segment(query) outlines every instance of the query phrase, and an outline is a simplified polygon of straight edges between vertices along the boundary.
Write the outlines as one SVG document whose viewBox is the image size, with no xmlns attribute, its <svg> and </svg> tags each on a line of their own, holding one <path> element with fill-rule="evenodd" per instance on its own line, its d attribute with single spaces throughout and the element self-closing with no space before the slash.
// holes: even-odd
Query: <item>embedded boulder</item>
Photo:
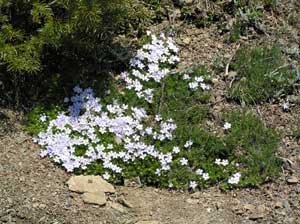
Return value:
<svg viewBox="0 0 300 224">
<path fill-rule="evenodd" d="M 69 190 L 76 192 L 83 193 L 89 192 L 90 193 L 104 192 L 105 193 L 115 193 L 116 191 L 113 185 L 112 185 L 99 176 L 85 176 L 82 175 L 78 176 L 73 176 L 69 179 L 67 183 L 69 188 Z"/>
<path fill-rule="evenodd" d="M 104 192 L 100 192 L 94 193 L 87 192 L 82 195 L 82 198 L 85 203 L 94 204 L 98 205 L 103 206 L 106 204 L 106 197 Z"/>
</svg>

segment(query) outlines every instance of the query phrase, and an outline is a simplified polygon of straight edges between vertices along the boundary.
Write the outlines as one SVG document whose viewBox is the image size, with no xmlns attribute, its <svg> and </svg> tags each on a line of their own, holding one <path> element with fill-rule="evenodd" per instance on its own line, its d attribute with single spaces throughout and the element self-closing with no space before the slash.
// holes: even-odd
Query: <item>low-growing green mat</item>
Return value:
<svg viewBox="0 0 300 224">
<path fill-rule="evenodd" d="M 47 156 L 67 170 L 79 174 L 88 174 L 101 175 L 111 183 L 123 184 L 125 180 L 138 177 L 144 185 L 192 190 L 217 185 L 224 189 L 235 187 L 250 186 L 256 186 L 277 176 L 279 172 L 280 162 L 276 156 L 279 141 L 279 137 L 275 130 L 268 128 L 258 116 L 249 111 L 235 111 L 224 114 L 222 123 L 216 124 L 220 130 L 217 134 L 206 129 L 206 121 L 211 120 L 210 99 L 212 89 L 210 71 L 203 66 L 199 66 L 183 72 L 177 73 L 171 72 L 179 60 L 177 55 L 178 49 L 172 39 L 161 34 L 160 39 L 149 32 L 144 44 L 130 63 L 130 69 L 108 85 L 105 94 L 100 98 L 96 97 L 97 89 L 74 87 L 74 95 L 70 98 L 64 98 L 64 107 L 53 107 L 49 109 L 38 107 L 30 114 L 28 129 L 37 136 L 33 139 L 42 147 L 41 157 Z"/>
<path fill-rule="evenodd" d="M 280 48 L 276 46 L 270 47 L 253 47 L 245 46 L 237 51 L 234 62 L 232 65 L 233 70 L 237 72 L 237 76 L 235 81 L 229 91 L 230 96 L 234 99 L 247 104 L 251 104 L 264 102 L 289 94 L 292 90 L 293 84 L 300 78 L 296 71 L 292 69 L 292 66 L 288 63 L 286 63 Z"/>
</svg>

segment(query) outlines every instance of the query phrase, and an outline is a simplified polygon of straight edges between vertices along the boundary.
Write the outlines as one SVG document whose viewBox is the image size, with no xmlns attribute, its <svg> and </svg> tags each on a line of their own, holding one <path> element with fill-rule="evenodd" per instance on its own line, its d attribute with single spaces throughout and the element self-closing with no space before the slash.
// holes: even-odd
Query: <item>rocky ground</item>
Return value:
<svg viewBox="0 0 300 224">
<path fill-rule="evenodd" d="M 194 193 L 169 191 L 145 187 L 116 187 L 116 193 L 106 193 L 106 197 L 101 205 L 85 203 L 89 202 L 83 195 L 69 190 L 67 182 L 71 176 L 59 167 L 48 160 L 39 158 L 39 148 L 32 143 L 31 137 L 22 130 L 22 126 L 16 125 L 14 132 L 2 136 L 0 142 L 1 147 L 0 154 L 0 223 L 51 223 L 55 224 L 66 223 L 109 223 L 116 224 L 120 223 L 153 224 L 240 223 L 300 223 L 300 196 L 299 167 L 299 161 L 290 161 L 294 164 L 286 163 L 287 168 L 283 167 L 283 174 L 278 180 L 264 185 L 259 189 L 243 189 L 226 192 L 221 192 L 217 187 Z"/>
<path fill-rule="evenodd" d="M 98 199 L 102 201 L 101 205 L 86 203 L 90 200 L 80 193 L 69 190 L 67 183 L 71 176 L 58 166 L 45 159 L 39 158 L 39 147 L 32 143 L 31 136 L 24 132 L 23 117 L 8 110 L 0 110 L 0 223 L 45 223 L 59 224 L 64 223 L 135 224 L 168 224 L 231 223 L 272 223 L 295 224 L 300 223 L 300 142 L 290 137 L 291 129 L 300 122 L 300 105 L 295 103 L 288 112 L 283 112 L 279 101 L 262 105 L 257 105 L 252 108 L 264 119 L 267 124 L 281 131 L 283 137 L 278 155 L 284 161 L 280 178 L 274 181 L 265 184 L 258 189 L 238 189 L 227 192 L 221 192 L 217 187 L 194 193 L 180 192 L 135 186 L 116 186 L 116 192 L 107 193 Z M 214 74 L 213 109 L 214 119 L 218 119 L 219 112 L 226 111 L 241 106 L 228 100 L 226 96 L 226 89 L 234 77 L 226 69 L 226 64 L 230 64 L 230 60 L 240 44 L 278 40 L 289 49 L 296 47 L 299 51 L 300 31 L 290 26 L 284 21 L 289 12 L 287 7 L 276 15 L 266 13 L 264 20 L 265 35 L 255 35 L 244 37 L 237 43 L 231 44 L 225 44 L 224 37 L 219 34 L 217 27 L 197 28 L 192 25 L 182 24 L 174 24 L 180 31 L 176 41 L 180 45 L 182 62 L 180 68 L 186 67 L 196 62 L 212 66 L 218 57 L 225 61 L 222 69 Z M 153 28 L 159 30 L 170 24 L 167 22 Z"/>
</svg>

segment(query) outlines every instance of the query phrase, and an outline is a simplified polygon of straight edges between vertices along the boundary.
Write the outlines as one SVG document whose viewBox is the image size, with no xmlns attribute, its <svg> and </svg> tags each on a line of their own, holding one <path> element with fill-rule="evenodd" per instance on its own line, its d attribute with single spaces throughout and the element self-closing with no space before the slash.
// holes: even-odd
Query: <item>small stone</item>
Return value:
<svg viewBox="0 0 300 224">
<path fill-rule="evenodd" d="M 299 183 L 299 179 L 297 177 L 291 176 L 293 177 L 289 177 L 287 180 L 287 183 L 290 184 L 295 184 Z"/>
<path fill-rule="evenodd" d="M 12 219 L 11 215 L 7 215 L 0 217 L 0 221 L 7 223 L 7 222 L 10 223 L 11 223 L 11 219 Z"/>
<path fill-rule="evenodd" d="M 44 209 L 46 208 L 46 204 L 39 204 L 39 208 Z"/>
<path fill-rule="evenodd" d="M 88 192 L 93 193 L 100 192 L 111 193 L 115 193 L 115 188 L 109 183 L 105 181 L 102 177 L 98 176 L 84 176 L 80 175 L 82 176 L 75 176 L 71 177 L 67 183 L 69 187 L 69 190 L 76 192 L 83 193 Z"/>
<path fill-rule="evenodd" d="M 87 192 L 83 194 L 82 198 L 85 203 L 94 204 L 102 206 L 106 204 L 106 199 L 105 194 L 104 192 L 100 192 L 94 193 Z"/>
<path fill-rule="evenodd" d="M 255 208 L 255 206 L 251 204 L 246 204 L 242 207 L 246 210 L 253 211 Z"/>
<path fill-rule="evenodd" d="M 218 85 L 220 83 L 218 79 L 214 78 L 213 77 L 212 82 L 214 85 Z"/>
<path fill-rule="evenodd" d="M 217 46 L 218 49 L 220 49 L 224 46 L 222 44 L 218 43 Z"/>
<path fill-rule="evenodd" d="M 192 204 L 198 204 L 199 202 L 199 200 L 195 199 L 190 199 L 190 198 L 186 200 L 187 203 Z"/>
<path fill-rule="evenodd" d="M 116 211 L 120 213 L 125 213 L 123 214 L 127 213 L 127 211 L 124 206 L 121 205 L 117 203 L 112 203 L 114 202 L 110 203 L 110 207 Z"/>
<path fill-rule="evenodd" d="M 184 44 L 188 45 L 189 43 L 190 45 L 191 39 L 190 37 L 187 37 L 182 40 Z"/>
<path fill-rule="evenodd" d="M 174 9 L 173 13 L 173 17 L 177 18 L 181 17 L 181 13 L 180 9 L 176 8 L 177 9 Z"/>
<path fill-rule="evenodd" d="M 181 6 L 185 4 L 191 5 L 194 1 L 195 0 L 178 0 L 174 1 L 177 2 L 175 3 Z"/>
<path fill-rule="evenodd" d="M 265 216 L 265 207 L 263 206 L 258 206 L 252 213 L 249 217 L 250 220 L 254 220 L 261 219 Z"/>
<path fill-rule="evenodd" d="M 119 197 L 118 199 L 117 197 L 117 202 L 124 206 L 130 208 L 131 208 L 135 207 L 124 198 L 123 197 Z"/>
<path fill-rule="evenodd" d="M 274 206 L 276 209 L 281 208 L 282 208 L 282 202 L 278 201 L 277 201 Z"/>
<path fill-rule="evenodd" d="M 191 4 L 195 1 L 193 0 L 185 0 L 183 1 L 187 4 Z"/>
<path fill-rule="evenodd" d="M 157 221 L 139 221 L 135 224 L 161 224 Z"/>
<path fill-rule="evenodd" d="M 39 207 L 39 203 L 33 203 L 32 206 L 34 208 L 38 208 Z"/>
<path fill-rule="evenodd" d="M 202 194 L 199 190 L 198 192 L 196 192 L 192 194 L 191 193 L 191 198 L 198 199 L 199 199 L 204 196 Z"/>
<path fill-rule="evenodd" d="M 228 78 L 232 80 L 233 79 L 237 76 L 237 72 L 235 71 L 232 71 L 228 72 Z"/>
<path fill-rule="evenodd" d="M 125 179 L 124 184 L 124 186 L 129 187 L 141 187 L 142 185 L 139 177 L 135 177 L 130 179 Z"/>
<path fill-rule="evenodd" d="M 260 213 L 254 213 L 250 215 L 249 218 L 251 220 L 255 220 L 260 219 L 264 217 L 264 214 Z"/>
<path fill-rule="evenodd" d="M 238 215 L 242 215 L 244 213 L 242 209 L 239 209 L 234 212 Z"/>
<path fill-rule="evenodd" d="M 115 143 L 116 141 L 117 145 L 120 145 L 122 143 L 122 139 L 116 136 L 115 139 Z"/>
<path fill-rule="evenodd" d="M 290 209 L 290 205 L 288 201 L 287 200 L 283 200 L 282 203 L 283 207 L 287 209 Z"/>
<path fill-rule="evenodd" d="M 217 209 L 219 210 L 222 209 L 222 204 L 219 202 L 218 202 L 215 204 L 216 208 Z"/>
</svg>

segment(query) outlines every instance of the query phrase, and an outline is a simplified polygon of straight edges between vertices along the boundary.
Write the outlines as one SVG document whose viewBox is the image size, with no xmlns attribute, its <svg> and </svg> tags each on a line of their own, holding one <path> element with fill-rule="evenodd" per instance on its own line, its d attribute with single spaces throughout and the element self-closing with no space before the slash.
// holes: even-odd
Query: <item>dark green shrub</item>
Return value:
<svg viewBox="0 0 300 224">
<path fill-rule="evenodd" d="M 130 58 L 128 46 L 115 40 L 118 35 L 123 34 L 136 35 L 147 27 L 150 21 L 149 13 L 142 3 L 134 0 L 114 0 L 110 1 L 100 0 L 68 1 L 64 0 L 52 1 L 15 1 L 7 0 L 0 2 L 0 79 L 2 83 L 1 95 L 5 96 L 0 103 L 8 105 L 9 102 L 23 101 L 24 104 L 34 101 L 42 95 L 49 95 L 48 89 L 58 93 L 63 86 L 72 86 L 80 81 L 100 76 L 100 70 L 117 68 Z"/>
</svg>

